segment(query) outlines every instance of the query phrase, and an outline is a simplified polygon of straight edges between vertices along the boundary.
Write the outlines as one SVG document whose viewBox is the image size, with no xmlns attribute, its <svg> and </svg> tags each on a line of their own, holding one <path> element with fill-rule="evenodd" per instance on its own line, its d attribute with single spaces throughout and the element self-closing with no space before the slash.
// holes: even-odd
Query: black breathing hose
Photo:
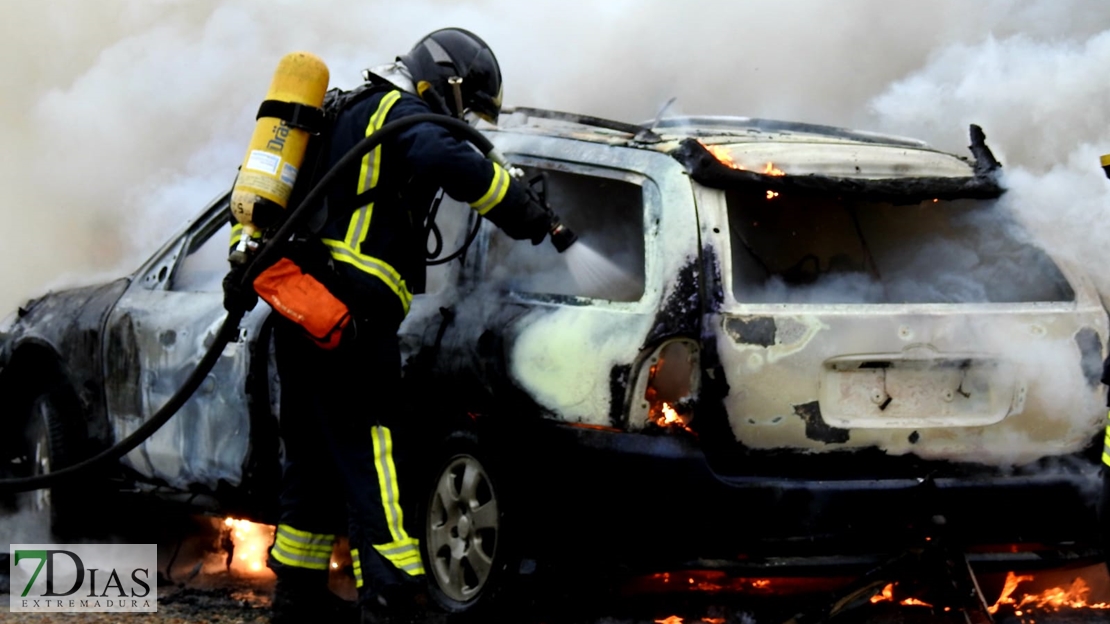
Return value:
<svg viewBox="0 0 1110 624">
<path fill-rule="evenodd" d="M 273 237 L 261 247 L 245 272 L 242 286 L 248 287 L 263 269 L 275 262 L 284 246 L 311 214 L 314 206 L 322 201 L 328 190 L 341 173 L 378 145 L 414 125 L 427 122 L 438 124 L 462 135 L 488 157 L 493 150 L 493 145 L 485 136 L 465 122 L 452 117 L 429 113 L 410 116 L 386 124 L 354 146 L 319 181 L 291 213 Z M 0 480 L 0 493 L 15 493 L 47 488 L 92 468 L 118 460 L 137 447 L 170 420 L 199 387 L 214 366 L 226 345 L 238 332 L 238 325 L 244 314 L 245 310 L 230 310 L 213 343 L 181 387 L 175 393 L 154 415 L 124 439 L 94 456 L 75 464 L 41 475 Z"/>
</svg>

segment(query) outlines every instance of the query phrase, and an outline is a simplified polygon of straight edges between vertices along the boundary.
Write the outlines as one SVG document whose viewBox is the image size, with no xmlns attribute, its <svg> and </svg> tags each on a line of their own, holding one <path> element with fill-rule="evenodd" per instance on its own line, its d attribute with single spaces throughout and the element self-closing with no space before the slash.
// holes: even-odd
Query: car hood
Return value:
<svg viewBox="0 0 1110 624">
<path fill-rule="evenodd" d="M 29 338 L 33 338 L 58 346 L 74 327 L 99 327 L 107 310 L 109 301 L 115 301 L 130 282 L 125 278 L 106 283 L 57 291 L 29 301 L 10 317 L 10 326 L 0 323 L 0 358 L 18 343 Z"/>
</svg>

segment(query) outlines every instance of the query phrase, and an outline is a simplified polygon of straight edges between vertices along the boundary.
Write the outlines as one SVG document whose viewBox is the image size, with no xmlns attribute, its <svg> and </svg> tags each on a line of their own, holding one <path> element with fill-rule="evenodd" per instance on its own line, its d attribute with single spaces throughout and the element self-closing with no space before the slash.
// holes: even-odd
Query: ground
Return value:
<svg viewBox="0 0 1110 624">
<path fill-rule="evenodd" d="M 758 581 L 733 579 L 727 592 L 708 589 L 704 576 L 689 584 L 692 578 L 677 572 L 662 583 L 662 575 L 626 577 L 616 576 L 584 582 L 537 573 L 527 579 L 517 595 L 523 597 L 512 610 L 496 618 L 498 622 L 529 624 L 780 624 L 808 606 L 820 605 L 824 591 L 840 582 L 834 579 L 812 579 L 780 582 L 781 595 L 749 589 L 760 585 Z M 19 624 L 61 623 L 86 624 L 141 620 L 159 624 L 198 623 L 221 624 L 266 624 L 272 579 L 268 576 L 244 577 L 183 561 L 173 566 L 180 578 L 160 580 L 158 614 L 14 614 L 8 612 L 8 596 L 0 594 L 0 622 Z M 831 621 L 837 624 L 942 624 L 967 622 L 962 614 L 884 602 L 848 611 Z M 1032 610 L 1019 616 L 1004 608 L 995 615 L 996 624 L 1093 624 L 1110 621 L 1110 610 L 1099 609 Z M 1081 576 L 1104 593 L 1109 580 L 1103 567 L 1063 571 L 1061 578 Z M 452 620 L 430 609 L 411 624 L 450 624 Z M 692 590 L 666 588 L 673 581 L 695 586 Z M 338 587 L 339 591 L 349 595 L 349 587 Z"/>
<path fill-rule="evenodd" d="M 818 619 L 821 607 L 830 603 L 829 596 L 854 580 L 850 577 L 794 578 L 752 578 L 731 576 L 719 570 L 675 570 L 650 575 L 630 572 L 566 570 L 539 565 L 510 593 L 511 604 L 496 616 L 469 621 L 464 624 L 483 624 L 490 621 L 513 624 L 781 624 L 802 613 L 795 624 L 812 624 L 826 621 L 836 624 L 968 624 L 962 613 L 923 606 L 903 606 L 890 601 L 869 602 L 829 620 Z M 78 624 L 111 623 L 135 620 L 156 623 L 265 624 L 274 577 L 263 565 L 273 528 L 212 517 L 137 512 L 130 515 L 135 524 L 129 530 L 104 541 L 158 544 L 158 612 L 154 614 L 69 614 L 9 613 L 7 561 L 0 553 L 0 623 L 27 624 L 54 623 Z M 1072 590 L 1071 599 L 1081 598 L 1089 605 L 1101 602 L 1105 608 L 1027 608 L 1019 614 L 1005 604 L 994 614 L 996 624 L 1092 624 L 1110 622 L 1110 577 L 1104 564 L 1042 571 L 1012 594 L 1015 600 L 1053 597 L 1053 589 Z M 355 592 L 342 541 L 332 559 L 337 562 L 331 576 L 332 589 L 342 596 L 353 600 Z M 989 604 L 995 603 L 1005 583 L 1005 574 L 980 574 L 978 579 Z M 411 624 L 457 624 L 443 613 L 428 607 Z M 226 548 L 229 542 L 235 545 L 229 558 Z M 906 597 L 892 591 L 895 601 Z"/>
</svg>

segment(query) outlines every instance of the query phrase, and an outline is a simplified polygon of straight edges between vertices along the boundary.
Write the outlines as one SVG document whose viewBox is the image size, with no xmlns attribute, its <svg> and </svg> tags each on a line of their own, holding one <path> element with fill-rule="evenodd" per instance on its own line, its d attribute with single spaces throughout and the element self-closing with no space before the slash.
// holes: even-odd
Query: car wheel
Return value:
<svg viewBox="0 0 1110 624">
<path fill-rule="evenodd" d="M 486 610 L 497 601 L 519 565 L 511 532 L 510 497 L 511 487 L 505 474 L 492 463 L 492 457 L 472 432 L 455 432 L 448 437 L 429 485 L 423 517 L 424 532 L 423 547 L 429 593 L 438 605 L 449 613 L 468 614 Z"/>
<path fill-rule="evenodd" d="M 74 463 L 80 458 L 79 450 L 84 439 L 78 428 L 75 398 L 63 388 L 56 386 L 34 396 L 30 402 L 26 421 L 24 458 L 28 464 L 27 475 L 42 475 Z M 71 480 L 49 488 L 45 488 L 24 493 L 20 502 L 22 507 L 48 520 L 50 529 L 55 536 L 75 535 L 90 519 L 85 517 L 89 509 L 89 490 L 86 485 Z"/>
</svg>

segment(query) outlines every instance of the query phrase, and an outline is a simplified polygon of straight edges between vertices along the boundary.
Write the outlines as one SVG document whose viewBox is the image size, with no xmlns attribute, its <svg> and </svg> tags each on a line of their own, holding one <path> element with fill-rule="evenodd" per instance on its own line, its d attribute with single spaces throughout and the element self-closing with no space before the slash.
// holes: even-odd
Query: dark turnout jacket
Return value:
<svg viewBox="0 0 1110 624">
<path fill-rule="evenodd" d="M 424 291 L 427 238 L 424 223 L 438 188 L 451 197 L 470 206 L 515 239 L 535 239 L 549 228 L 550 216 L 505 169 L 485 157 L 468 142 L 458 139 L 437 123 L 419 123 L 371 151 L 337 180 L 328 198 L 328 217 L 319 234 L 331 257 L 345 292 L 338 293 L 358 316 L 403 318 L 413 295 Z M 382 88 L 348 106 L 336 118 L 327 161 L 329 169 L 361 140 L 389 122 L 411 115 L 433 112 L 417 95 Z"/>
</svg>

